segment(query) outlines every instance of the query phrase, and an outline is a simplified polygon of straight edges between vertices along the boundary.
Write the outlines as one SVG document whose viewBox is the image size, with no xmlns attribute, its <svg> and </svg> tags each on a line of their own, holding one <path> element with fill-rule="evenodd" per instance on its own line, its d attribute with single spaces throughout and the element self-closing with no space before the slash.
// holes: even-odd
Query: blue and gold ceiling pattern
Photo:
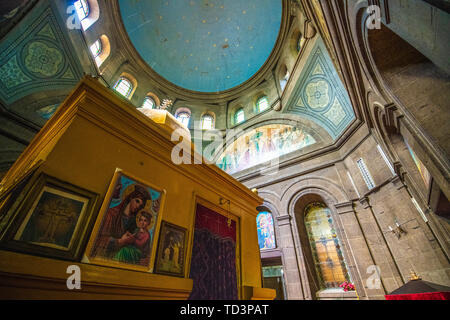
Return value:
<svg viewBox="0 0 450 320">
<path fill-rule="evenodd" d="M 220 92 L 236 87 L 251 78 L 264 64 L 269 57 L 276 43 L 281 26 L 282 12 L 282 0 L 277 0 L 119 0 L 120 9 L 124 25 L 130 39 L 137 51 L 152 69 L 165 79 L 180 87 L 197 92 Z"/>
<path fill-rule="evenodd" d="M 70 43 L 61 29 L 58 19 L 50 5 L 33 11 L 32 15 L 28 15 L 1 43 L 0 48 L 0 98 L 5 104 L 10 104 L 25 96 L 34 92 L 67 88 L 73 87 L 81 78 L 82 74 L 79 63 L 71 48 Z"/>
<path fill-rule="evenodd" d="M 329 134 L 335 139 L 342 133 L 355 118 L 354 112 L 347 92 L 344 87 L 337 73 L 325 47 L 323 42 L 320 38 L 316 43 L 302 73 L 290 98 L 284 111 L 286 113 L 294 113 L 314 121 L 326 129 Z"/>
</svg>

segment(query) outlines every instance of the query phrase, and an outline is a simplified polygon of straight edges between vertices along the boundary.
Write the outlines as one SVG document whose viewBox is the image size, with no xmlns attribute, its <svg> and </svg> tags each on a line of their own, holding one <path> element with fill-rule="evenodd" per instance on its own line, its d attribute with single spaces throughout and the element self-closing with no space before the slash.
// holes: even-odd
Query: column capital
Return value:
<svg viewBox="0 0 450 320">
<path fill-rule="evenodd" d="M 279 216 L 276 218 L 278 222 L 278 225 L 281 226 L 290 224 L 291 216 L 289 215 L 281 215 L 283 216 Z"/>
<path fill-rule="evenodd" d="M 334 205 L 338 214 L 343 214 L 347 213 L 354 212 L 353 203 L 352 201 L 348 201 L 350 202 L 345 202 L 337 204 Z"/>
<path fill-rule="evenodd" d="M 369 200 L 370 199 L 366 196 L 359 199 L 359 201 L 365 210 L 366 209 L 371 207 Z"/>
</svg>

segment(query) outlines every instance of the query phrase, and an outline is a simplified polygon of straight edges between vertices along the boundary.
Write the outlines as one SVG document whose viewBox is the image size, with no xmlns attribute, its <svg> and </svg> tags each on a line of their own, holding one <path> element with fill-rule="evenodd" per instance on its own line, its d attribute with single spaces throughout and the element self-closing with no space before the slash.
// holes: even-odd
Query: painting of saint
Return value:
<svg viewBox="0 0 450 320">
<path fill-rule="evenodd" d="M 30 188 L 26 191 L 22 191 L 24 196 L 17 197 L 13 195 L 12 199 L 20 206 L 16 208 L 15 222 L 5 227 L 1 246 L 29 254 L 74 261 L 79 261 L 84 249 L 82 245 L 88 235 L 98 197 L 98 194 L 63 181 L 38 170 L 26 178 L 20 188 Z M 10 198 L 6 197 L 2 204 L 7 204 Z"/>
<path fill-rule="evenodd" d="M 121 174 L 113 188 L 112 196 L 106 212 L 100 216 L 101 222 L 100 227 L 94 233 L 96 234 L 92 246 L 88 250 L 88 255 L 90 259 L 98 259 L 115 263 L 134 265 L 145 267 L 149 265 L 155 236 L 156 224 L 160 214 L 160 206 L 162 193 L 131 178 Z"/>
<path fill-rule="evenodd" d="M 275 243 L 274 228 L 272 215 L 268 212 L 260 212 L 257 217 L 257 222 L 258 240 L 260 249 L 273 249 L 276 247 Z"/>
<path fill-rule="evenodd" d="M 81 197 L 76 196 L 51 187 L 45 187 L 31 209 L 27 217 L 15 236 L 15 240 L 66 250 L 69 248 L 80 217 L 86 209 L 87 204 L 87 200 Z"/>
<path fill-rule="evenodd" d="M 163 223 L 161 229 L 160 242 L 159 240 L 157 260 L 155 272 L 165 274 L 180 276 L 184 276 L 184 254 L 185 246 L 186 230 L 180 227 L 164 222 Z"/>
</svg>

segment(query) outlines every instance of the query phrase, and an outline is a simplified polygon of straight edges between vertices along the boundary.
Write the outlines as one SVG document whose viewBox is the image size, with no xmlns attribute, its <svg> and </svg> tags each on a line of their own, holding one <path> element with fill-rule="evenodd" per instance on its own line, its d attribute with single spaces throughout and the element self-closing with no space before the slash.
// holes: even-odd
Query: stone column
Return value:
<svg viewBox="0 0 450 320">
<path fill-rule="evenodd" d="M 276 218 L 278 223 L 279 234 L 278 241 L 280 249 L 282 250 L 284 259 L 283 264 L 286 287 L 287 299 L 292 300 L 301 300 L 305 299 L 301 281 L 294 242 L 291 225 L 291 217 L 288 215 L 284 215 Z"/>
<path fill-rule="evenodd" d="M 374 264 L 379 267 L 382 284 L 386 293 L 388 293 L 396 289 L 405 283 L 402 277 L 402 275 L 397 265 L 375 214 L 373 211 L 368 198 L 366 197 L 360 199 L 360 203 L 356 208 L 356 215 L 359 220 L 363 234 L 367 241 L 367 245 L 373 255 Z"/>
<path fill-rule="evenodd" d="M 358 294 L 359 299 L 363 300 L 368 299 L 383 299 L 386 292 L 381 281 L 379 283 L 379 287 L 373 286 L 378 276 L 373 252 L 372 252 L 355 211 L 353 202 L 348 202 L 335 205 L 336 210 L 339 215 L 343 230 L 343 237 L 340 239 L 346 254 L 347 265 Z"/>
</svg>

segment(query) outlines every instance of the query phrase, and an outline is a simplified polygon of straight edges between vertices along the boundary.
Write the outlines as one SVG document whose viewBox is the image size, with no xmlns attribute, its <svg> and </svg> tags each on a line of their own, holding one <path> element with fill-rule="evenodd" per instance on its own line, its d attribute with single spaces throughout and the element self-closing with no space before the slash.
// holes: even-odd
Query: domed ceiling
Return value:
<svg viewBox="0 0 450 320">
<path fill-rule="evenodd" d="M 193 91 L 209 93 L 224 91 L 236 87 L 251 78 L 264 64 L 269 57 L 276 43 L 280 29 L 282 16 L 282 0 L 139 0 L 119 0 L 120 11 L 125 28 L 133 45 L 146 63 L 162 77 L 180 87 Z"/>
</svg>

